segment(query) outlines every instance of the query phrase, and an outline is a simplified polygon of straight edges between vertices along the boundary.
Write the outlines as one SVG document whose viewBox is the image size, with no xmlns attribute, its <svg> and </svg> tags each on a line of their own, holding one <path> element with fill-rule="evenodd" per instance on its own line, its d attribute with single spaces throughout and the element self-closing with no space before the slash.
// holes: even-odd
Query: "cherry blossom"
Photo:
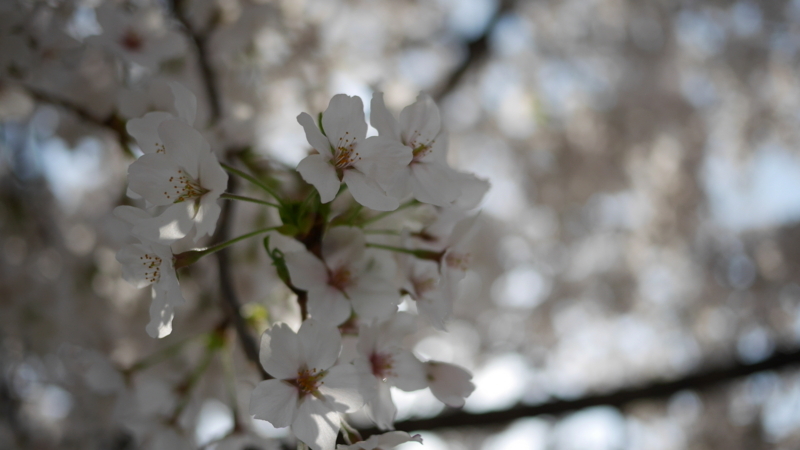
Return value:
<svg viewBox="0 0 800 450">
<path fill-rule="evenodd" d="M 463 407 L 465 400 L 474 390 L 475 386 L 471 381 L 472 375 L 465 369 L 456 365 L 437 361 L 429 361 L 425 363 L 429 388 L 436 398 L 451 407 Z"/>
<path fill-rule="evenodd" d="M 187 44 L 179 33 L 168 29 L 162 12 L 156 7 L 145 7 L 131 13 L 107 3 L 96 9 L 96 17 L 103 30 L 103 34 L 95 37 L 91 40 L 106 48 L 123 59 L 151 69 L 157 69 L 160 62 L 183 55 Z"/>
<path fill-rule="evenodd" d="M 159 133 L 159 126 L 165 121 L 176 118 L 172 113 L 160 111 L 147 112 L 143 117 L 131 119 L 127 122 L 126 129 L 129 134 L 134 137 L 143 153 L 147 154 L 156 153 L 165 148 L 164 143 Z M 195 121 L 197 110 L 197 100 L 194 94 L 182 84 L 175 82 L 169 82 L 169 87 L 174 99 L 173 105 L 179 119 L 192 127 Z"/>
<path fill-rule="evenodd" d="M 389 211 L 396 209 L 399 205 L 398 200 L 386 194 L 380 180 L 393 180 L 412 158 L 411 151 L 395 142 L 378 136 L 366 138 L 367 128 L 361 98 L 338 94 L 333 97 L 321 119 L 322 130 L 315 124 L 313 119 L 308 113 L 302 113 L 296 118 L 303 127 L 308 141 L 318 153 L 310 155 L 298 163 L 297 170 L 305 180 L 318 190 L 322 203 L 328 203 L 335 198 L 341 182 L 345 183 L 357 202 L 374 210 Z"/>
<path fill-rule="evenodd" d="M 255 418 L 268 421 L 275 427 L 290 427 L 295 436 L 315 450 L 333 449 L 340 424 L 340 413 L 355 411 L 363 405 L 363 399 L 359 389 L 359 380 L 355 367 L 349 364 L 335 365 L 341 349 L 341 337 L 336 328 L 313 319 L 307 319 L 296 333 L 284 323 L 274 325 L 262 335 L 260 361 L 265 370 L 275 378 L 260 382 L 252 392 L 250 402 L 250 412 Z"/>
<path fill-rule="evenodd" d="M 391 398 L 390 387 L 394 386 L 405 391 L 411 391 L 423 389 L 427 386 L 424 366 L 410 351 L 402 347 L 402 340 L 415 330 L 414 317 L 410 313 L 399 312 L 391 319 L 379 324 L 362 326 L 359 335 L 358 349 L 360 356 L 353 362 L 362 374 L 364 388 L 367 393 L 367 412 L 380 429 L 392 429 L 397 410 Z"/>
<path fill-rule="evenodd" d="M 449 297 L 445 296 L 442 290 L 438 268 L 436 262 L 418 259 L 405 254 L 397 257 L 402 275 L 403 283 L 402 288 L 415 302 L 420 315 L 424 317 L 437 329 L 444 330 L 446 321 L 452 311 L 452 305 Z"/>
<path fill-rule="evenodd" d="M 389 450 L 394 448 L 398 445 L 409 442 L 415 442 L 422 443 L 422 437 L 418 434 L 413 436 L 404 431 L 391 431 L 378 435 L 373 435 L 363 441 L 357 442 L 351 445 L 338 445 L 336 450 Z"/>
<path fill-rule="evenodd" d="M 285 258 L 292 284 L 297 288 L 308 291 L 308 309 L 311 316 L 320 319 L 324 318 L 337 326 L 350 318 L 352 310 L 363 319 L 387 317 L 395 310 L 400 301 L 399 291 L 392 281 L 395 271 L 395 264 L 391 257 L 383 252 L 366 249 L 363 232 L 357 228 L 343 227 L 336 227 L 329 230 L 323 238 L 321 252 L 322 259 L 307 251 L 292 252 L 286 253 Z"/>
<path fill-rule="evenodd" d="M 151 220 L 141 222 L 134 227 L 134 231 L 147 239 L 161 243 L 169 243 L 186 236 L 192 228 L 196 228 L 195 240 L 213 233 L 221 210 L 217 200 L 227 187 L 227 175 L 210 149 L 208 144 L 199 132 L 181 120 L 169 119 L 159 125 L 158 132 L 163 144 L 155 153 L 146 153 L 128 168 L 130 190 L 141 196 L 151 204 L 167 207 L 162 214 Z"/>
<path fill-rule="evenodd" d="M 393 180 L 384 180 L 391 195 L 401 198 L 411 195 L 419 201 L 440 206 L 448 206 L 462 194 L 458 182 L 453 175 L 455 171 L 448 167 L 446 160 L 447 136 L 441 129 L 441 120 L 438 108 L 430 97 L 423 93 L 419 95 L 416 102 L 402 110 L 399 122 L 394 118 L 385 106 L 382 92 L 374 93 L 371 103 L 371 123 L 378 131 L 380 136 L 401 144 L 411 151 L 412 158 L 403 170 L 402 174 Z"/>
</svg>

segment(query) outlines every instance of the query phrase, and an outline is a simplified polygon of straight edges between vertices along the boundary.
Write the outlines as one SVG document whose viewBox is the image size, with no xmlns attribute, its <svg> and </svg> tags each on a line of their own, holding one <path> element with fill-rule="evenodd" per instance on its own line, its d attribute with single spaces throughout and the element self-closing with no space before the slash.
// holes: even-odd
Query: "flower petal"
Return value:
<svg viewBox="0 0 800 450">
<path fill-rule="evenodd" d="M 138 221 L 132 228 L 132 233 L 147 240 L 167 245 L 186 236 L 190 231 L 194 223 L 192 216 L 194 212 L 193 202 L 189 201 L 171 205 L 158 216 Z"/>
<path fill-rule="evenodd" d="M 298 408 L 298 392 L 297 388 L 282 380 L 273 379 L 260 382 L 251 393 L 249 411 L 256 419 L 265 420 L 271 423 L 274 427 L 279 428 L 285 427 L 291 425 Z"/>
<path fill-rule="evenodd" d="M 135 118 L 128 121 L 126 127 L 127 132 L 136 140 L 139 147 L 145 154 L 155 153 L 162 148 L 163 143 L 158 133 L 158 128 L 161 123 L 167 120 L 174 119 L 173 115 L 169 113 L 157 111 L 158 112 L 150 112 L 139 118 Z"/>
<path fill-rule="evenodd" d="M 396 417 L 397 409 L 392 399 L 391 394 L 390 387 L 388 383 L 382 381 L 378 381 L 378 387 L 375 396 L 371 398 L 368 404 L 368 413 L 377 426 L 382 430 L 390 430 L 394 429 L 393 423 Z"/>
<path fill-rule="evenodd" d="M 335 363 L 341 350 L 341 336 L 338 330 L 334 327 L 325 322 L 320 322 L 314 319 L 307 319 L 301 326 L 298 332 L 298 337 L 301 345 L 302 359 L 307 365 L 309 369 L 327 370 Z"/>
<path fill-rule="evenodd" d="M 430 390 L 436 398 L 451 407 L 460 407 L 464 405 L 465 399 L 475 390 L 475 385 L 470 381 L 472 376 L 469 372 L 462 368 L 452 364 L 435 361 L 430 361 L 426 363 Z"/>
<path fill-rule="evenodd" d="M 363 103 L 360 97 L 356 96 L 350 96 L 343 94 L 334 95 L 322 117 L 322 124 L 326 135 L 331 144 L 336 147 L 340 140 L 350 139 L 350 143 L 354 139 L 360 142 L 366 138 L 367 126 L 365 118 Z"/>
<path fill-rule="evenodd" d="M 411 178 L 410 184 L 414 197 L 421 202 L 443 207 L 447 207 L 460 196 L 461 192 L 456 182 L 450 179 L 448 175 L 450 172 L 443 166 L 434 162 L 429 163 L 420 163 L 411 165 Z"/>
<path fill-rule="evenodd" d="M 377 211 L 392 211 L 398 208 L 400 202 L 395 198 L 389 197 L 376 181 L 367 177 L 362 173 L 356 170 L 345 170 L 343 180 L 347 185 L 356 201 L 361 204 Z"/>
<path fill-rule="evenodd" d="M 410 351 L 404 350 L 398 350 L 392 356 L 393 361 L 392 370 L 394 374 L 388 381 L 403 391 L 413 391 L 423 389 L 427 386 L 426 373 L 424 364 L 415 357 Z"/>
<path fill-rule="evenodd" d="M 366 244 L 364 234 L 360 229 L 352 227 L 334 227 L 329 230 L 322 239 L 322 255 L 327 266 L 333 270 L 343 266 L 350 265 L 360 260 L 363 256 Z"/>
<path fill-rule="evenodd" d="M 286 323 L 280 323 L 274 325 L 262 334 L 259 357 L 262 366 L 269 374 L 278 379 L 294 379 L 297 375 L 298 370 L 301 368 L 300 355 L 300 344 L 296 334 Z"/>
<path fill-rule="evenodd" d="M 399 142 L 401 139 L 399 124 L 386 107 L 384 101 L 382 92 L 375 92 L 372 97 L 370 109 L 370 124 L 378 131 L 380 136 L 384 136 Z"/>
<path fill-rule="evenodd" d="M 197 109 L 197 98 L 190 90 L 183 85 L 177 82 L 168 82 L 169 86 L 174 98 L 174 106 L 178 114 L 178 117 L 184 121 L 189 125 L 194 125 Z"/>
<path fill-rule="evenodd" d="M 441 121 L 438 108 L 431 98 L 427 94 L 421 93 L 418 97 L 416 102 L 408 106 L 401 111 L 400 118 L 400 127 L 402 131 L 403 142 L 408 145 L 426 145 L 433 141 L 439 133 L 441 129 Z"/>
<path fill-rule="evenodd" d="M 308 291 L 308 311 L 311 316 L 318 319 L 327 321 L 332 324 L 338 325 L 344 323 L 351 315 L 352 308 L 350 303 L 340 291 L 331 286 L 325 285 Z"/>
<path fill-rule="evenodd" d="M 291 280 L 292 284 L 299 289 L 307 290 L 327 285 L 328 279 L 328 273 L 325 264 L 308 251 L 286 252 L 284 256 Z"/>
<path fill-rule="evenodd" d="M 325 161 L 331 160 L 332 152 L 330 143 L 328 139 L 319 129 L 311 116 L 304 112 L 297 116 L 297 120 L 300 125 L 303 126 L 307 140 L 312 146 L 315 149 L 322 155 Z"/>
<path fill-rule="evenodd" d="M 314 450 L 328 450 L 334 447 L 340 426 L 340 419 L 339 414 L 335 411 L 331 410 L 329 405 L 322 401 L 317 399 L 312 396 L 308 396 L 302 402 L 299 407 L 295 419 L 292 424 L 292 430 L 295 436 Z"/>
<path fill-rule="evenodd" d="M 320 154 L 306 156 L 298 165 L 296 169 L 305 181 L 312 185 L 318 190 L 321 203 L 327 203 L 333 200 L 338 192 L 340 184 L 335 168 Z"/>
<path fill-rule="evenodd" d="M 344 364 L 332 367 L 323 379 L 323 384 L 319 387 L 319 391 L 328 398 L 335 409 L 344 412 L 353 412 L 364 405 L 364 398 L 361 388 L 361 379 L 354 365 L 348 364 Z"/>
<path fill-rule="evenodd" d="M 179 284 L 172 267 L 162 267 L 161 274 L 161 279 L 153 285 L 153 296 L 151 305 L 149 310 L 150 316 L 150 321 L 146 327 L 146 331 L 151 337 L 158 338 L 162 338 L 170 334 L 172 330 L 172 322 L 174 315 L 174 307 L 184 302 Z"/>
<path fill-rule="evenodd" d="M 203 136 L 195 129 L 181 120 L 172 119 L 163 122 L 159 127 L 158 131 L 166 149 L 166 155 L 187 171 L 192 178 L 197 179 L 199 174 L 199 158 L 202 153 L 206 152 L 210 152 L 210 146 Z"/>
</svg>

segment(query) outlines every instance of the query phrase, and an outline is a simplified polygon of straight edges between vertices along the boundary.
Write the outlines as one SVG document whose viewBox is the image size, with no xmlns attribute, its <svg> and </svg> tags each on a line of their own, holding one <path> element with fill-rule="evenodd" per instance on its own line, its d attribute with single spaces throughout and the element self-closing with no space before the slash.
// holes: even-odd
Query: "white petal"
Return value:
<svg viewBox="0 0 800 450">
<path fill-rule="evenodd" d="M 146 154 L 155 153 L 164 145 L 158 133 L 158 128 L 161 123 L 170 119 L 174 119 L 174 115 L 164 112 L 149 112 L 141 118 L 132 119 L 127 122 L 126 129 L 129 134 L 134 138 L 142 151 Z"/>
<path fill-rule="evenodd" d="M 352 227 L 334 227 L 329 230 L 322 239 L 322 255 L 327 266 L 334 270 L 340 267 L 350 265 L 361 259 L 363 256 L 366 244 L 364 234 L 360 229 Z"/>
<path fill-rule="evenodd" d="M 300 251 L 298 252 L 288 252 L 284 254 L 285 260 L 290 276 L 292 284 L 299 289 L 307 290 L 327 285 L 328 281 L 328 273 L 325 264 L 308 251 Z"/>
<path fill-rule="evenodd" d="M 151 218 L 150 214 L 143 210 L 132 206 L 124 205 L 115 207 L 113 211 L 113 215 L 131 225 L 135 224 L 142 220 L 149 219 Z"/>
<path fill-rule="evenodd" d="M 395 374 L 388 381 L 400 389 L 406 391 L 413 391 L 423 389 L 427 386 L 426 372 L 424 364 L 415 357 L 410 351 L 404 350 L 399 350 L 393 354 L 393 363 L 392 370 Z"/>
<path fill-rule="evenodd" d="M 221 166 L 216 156 L 210 152 L 202 152 L 199 156 L 199 172 L 198 181 L 202 187 L 210 191 L 212 191 L 204 195 L 215 193 L 218 196 L 227 189 L 228 181 L 228 174 Z"/>
<path fill-rule="evenodd" d="M 342 364 L 334 367 L 330 369 L 322 381 L 324 382 L 319 388 L 320 393 L 329 398 L 330 402 L 338 411 L 347 412 L 353 412 L 364 405 L 364 398 L 362 392 L 360 378 L 358 372 L 354 366 L 349 364 Z"/>
<path fill-rule="evenodd" d="M 354 164 L 356 168 L 378 181 L 383 188 L 394 185 L 396 178 L 400 177 L 413 159 L 412 149 L 398 141 L 381 136 L 373 136 L 366 139 L 358 148 L 360 159 Z"/>
<path fill-rule="evenodd" d="M 311 396 L 307 396 L 299 406 L 296 418 L 292 424 L 292 430 L 295 436 L 314 450 L 328 450 L 333 449 L 340 426 L 340 418 L 338 413 L 332 410 L 326 403 Z"/>
<path fill-rule="evenodd" d="M 335 168 L 320 154 L 306 156 L 298 165 L 296 169 L 305 181 L 312 185 L 318 190 L 321 203 L 327 203 L 333 200 L 338 192 L 340 184 Z"/>
<path fill-rule="evenodd" d="M 308 291 L 308 311 L 311 316 L 317 319 L 327 321 L 332 324 L 338 325 L 343 323 L 350 317 L 352 309 L 350 303 L 340 291 L 327 284 L 319 288 L 312 289 Z"/>
<path fill-rule="evenodd" d="M 183 169 L 174 161 L 162 153 L 153 153 L 144 155 L 135 161 L 128 167 L 129 187 L 132 191 L 140 195 L 154 205 L 162 206 L 172 204 L 180 195 L 179 191 L 173 189 L 173 185 L 170 181 L 170 177 L 181 177 L 178 171 Z"/>
<path fill-rule="evenodd" d="M 265 420 L 271 423 L 274 427 L 279 428 L 290 426 L 297 411 L 298 397 L 298 390 L 297 388 L 282 380 L 273 379 L 260 382 L 251 393 L 249 411 L 256 419 Z"/>
<path fill-rule="evenodd" d="M 370 111 L 370 124 L 378 131 L 380 135 L 390 138 L 396 141 L 400 141 L 401 137 L 399 124 L 386 107 L 384 101 L 382 92 L 375 92 L 372 97 Z"/>
<path fill-rule="evenodd" d="M 414 142 L 418 145 L 424 145 L 435 139 L 439 133 L 441 128 L 441 121 L 438 108 L 431 98 L 426 94 L 422 93 L 418 97 L 416 102 L 403 109 L 400 115 L 400 127 L 402 131 L 403 142 L 407 144 Z"/>
<path fill-rule="evenodd" d="M 172 119 L 163 122 L 159 127 L 159 134 L 166 148 L 166 155 L 187 171 L 192 178 L 197 179 L 199 174 L 199 158 L 202 153 L 211 151 L 208 143 L 198 131 L 183 121 Z"/>
<path fill-rule="evenodd" d="M 362 100 L 356 96 L 351 97 L 344 94 L 338 94 L 333 96 L 322 118 L 322 122 L 325 133 L 331 143 L 336 147 L 339 140 L 355 139 L 359 142 L 363 141 L 366 136 L 367 128 Z"/>
<path fill-rule="evenodd" d="M 451 202 L 457 199 L 461 193 L 457 183 L 449 178 L 449 171 L 444 167 L 436 163 L 420 163 L 411 165 L 411 178 L 410 183 L 413 194 L 418 201 L 444 207 L 449 206 Z"/>
<path fill-rule="evenodd" d="M 332 152 L 329 140 L 318 128 L 313 118 L 308 113 L 302 113 L 296 117 L 298 122 L 304 129 L 307 140 L 312 146 L 315 149 L 322 155 L 325 161 L 331 160 Z"/>
<path fill-rule="evenodd" d="M 453 203 L 453 207 L 467 210 L 477 207 L 490 188 L 490 184 L 488 180 L 481 179 L 472 174 L 453 171 L 450 177 L 456 181 L 461 191 L 461 196 Z"/>
<path fill-rule="evenodd" d="M 371 398 L 368 404 L 368 411 L 371 418 L 381 430 L 394 429 L 393 423 L 396 417 L 397 411 L 396 407 L 393 402 L 389 384 L 382 381 L 378 381 L 378 388 L 375 396 Z"/>
<path fill-rule="evenodd" d="M 271 375 L 278 379 L 294 379 L 301 368 L 300 353 L 300 345 L 298 337 L 292 329 L 285 323 L 280 323 L 274 325 L 262 334 L 259 358 L 263 368 Z"/>
<path fill-rule="evenodd" d="M 364 174 L 356 170 L 345 170 L 343 180 L 347 185 L 356 201 L 361 204 L 377 211 L 392 211 L 398 208 L 399 204 L 398 200 L 388 196 L 375 180 L 367 178 Z"/>
<path fill-rule="evenodd" d="M 163 338 L 171 333 L 174 307 L 179 305 L 184 302 L 180 287 L 173 268 L 169 265 L 164 264 L 162 267 L 160 280 L 153 285 L 153 299 L 150 308 L 150 322 L 146 328 L 149 335 L 156 338 Z"/>
<path fill-rule="evenodd" d="M 192 216 L 194 209 L 193 202 L 189 201 L 171 205 L 160 215 L 156 217 L 138 221 L 132 228 L 132 233 L 147 240 L 167 245 L 186 236 L 189 232 L 194 224 Z"/>
<path fill-rule="evenodd" d="M 146 278 L 146 265 L 142 264 L 142 257 L 152 252 L 149 248 L 141 244 L 131 244 L 123 246 L 117 253 L 116 258 L 121 265 L 123 279 L 138 288 L 142 288 L 147 286 L 153 282 Z"/>
<path fill-rule="evenodd" d="M 427 364 L 427 375 L 429 382 L 429 386 L 431 391 L 437 399 L 452 407 L 460 407 L 464 405 L 465 399 L 474 391 L 475 387 L 471 381 L 472 375 L 464 369 L 456 365 L 434 361 L 429 361 Z"/>
<path fill-rule="evenodd" d="M 194 219 L 194 223 L 196 227 L 196 234 L 194 239 L 196 243 L 202 237 L 206 235 L 210 236 L 214 233 L 218 219 L 221 213 L 221 207 L 219 204 L 217 196 L 212 196 L 211 193 L 208 193 L 201 198 L 197 207 Z"/>
<path fill-rule="evenodd" d="M 337 328 L 325 322 L 321 322 L 314 319 L 307 319 L 301 326 L 298 332 L 298 337 L 300 341 L 303 360 L 309 369 L 327 370 L 335 363 L 341 350 L 341 336 Z"/>
<path fill-rule="evenodd" d="M 177 82 L 169 82 L 169 86 L 174 98 L 174 106 L 178 114 L 178 117 L 184 121 L 189 125 L 193 125 L 196 117 L 197 105 L 197 100 L 195 95 L 183 85 Z"/>
</svg>

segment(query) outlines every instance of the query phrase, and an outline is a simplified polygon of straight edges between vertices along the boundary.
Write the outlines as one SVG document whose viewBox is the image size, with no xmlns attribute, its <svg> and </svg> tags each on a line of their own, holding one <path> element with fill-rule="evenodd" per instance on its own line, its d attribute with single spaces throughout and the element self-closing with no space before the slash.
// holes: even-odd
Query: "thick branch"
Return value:
<svg viewBox="0 0 800 450">
<path fill-rule="evenodd" d="M 765 371 L 782 369 L 800 364 L 800 349 L 775 352 L 770 358 L 755 364 L 736 363 L 727 367 L 702 370 L 673 381 L 655 382 L 639 387 L 627 388 L 605 394 L 592 395 L 574 400 L 559 400 L 536 405 L 518 405 L 506 410 L 481 413 L 471 413 L 461 410 L 451 410 L 433 418 L 401 421 L 394 424 L 397 430 L 412 431 L 443 428 L 505 425 L 519 418 L 543 415 L 558 415 L 568 412 L 596 406 L 612 406 L 621 408 L 635 401 L 643 400 L 664 399 L 682 390 L 707 390 L 729 382 L 735 379 Z M 375 428 L 361 432 L 365 436 L 381 432 Z"/>
<path fill-rule="evenodd" d="M 224 249 L 217 252 L 218 270 L 223 307 L 225 311 L 235 328 L 244 352 L 248 359 L 254 363 L 261 373 L 264 379 L 273 378 L 266 373 L 260 363 L 258 344 L 250 333 L 244 320 L 241 315 L 240 310 L 241 305 L 236 294 L 233 284 L 228 255 L 228 249 Z M 228 238 L 234 202 L 225 202 L 222 209 L 214 242 L 224 242 Z M 233 191 L 235 187 L 235 179 L 231 177 L 229 181 L 228 191 Z"/>
</svg>

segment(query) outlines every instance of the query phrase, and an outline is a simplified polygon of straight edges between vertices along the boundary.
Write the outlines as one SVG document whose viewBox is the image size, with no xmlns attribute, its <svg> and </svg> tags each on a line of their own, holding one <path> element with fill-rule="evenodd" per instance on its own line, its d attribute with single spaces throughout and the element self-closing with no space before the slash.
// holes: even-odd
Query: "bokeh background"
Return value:
<svg viewBox="0 0 800 450">
<path fill-rule="evenodd" d="M 127 367 L 150 353 L 212 327 L 220 316 L 214 264 L 202 262 L 181 279 L 188 302 L 178 311 L 173 336 L 157 342 L 144 335 L 149 295 L 122 282 L 114 254 L 125 238 L 109 211 L 125 200 L 125 172 L 131 158 L 120 123 L 169 102 L 165 81 L 179 80 L 199 95 L 199 122 L 220 119 L 208 135 L 217 153 L 234 152 L 268 171 L 295 165 L 309 150 L 296 114 L 324 109 L 331 95 L 342 92 L 368 99 L 379 89 L 396 113 L 424 90 L 437 98 L 450 139 L 450 164 L 490 180 L 492 187 L 481 206 L 482 227 L 474 243 L 472 265 L 447 333 L 429 331 L 417 337 L 416 353 L 470 367 L 477 388 L 463 410 L 471 414 L 545 402 L 570 400 L 682 377 L 710 368 L 753 365 L 800 344 L 800 1 L 537 0 L 309 1 L 186 0 L 179 5 L 157 1 L 167 27 L 181 33 L 187 54 L 152 73 L 131 71 L 93 41 L 101 32 L 92 0 L 3 0 L 0 17 L 0 448 L 138 448 L 137 434 L 111 418 L 120 405 L 109 393 L 117 381 L 109 366 Z M 619 407 L 598 406 L 564 414 L 521 418 L 503 425 L 422 429 L 426 449 L 653 449 L 800 449 L 800 371 L 790 365 L 654 398 L 644 395 Z M 255 246 L 236 249 L 234 279 L 246 313 L 253 324 L 292 309 L 292 296 L 280 287 L 264 254 Z M 180 422 L 201 446 L 230 430 L 232 409 L 224 394 L 223 365 L 213 365 Z M 170 360 L 139 377 L 149 400 L 158 399 L 203 356 L 191 342 Z M 436 416 L 442 409 L 429 394 L 396 394 L 401 419 Z M 203 85 L 204 58 L 222 100 L 217 114 Z M 264 217 L 243 206 L 234 227 L 246 231 Z M 244 411 L 255 374 L 236 378 Z M 170 17 L 182 10 L 191 32 Z M 280 436 L 280 431 L 260 426 L 262 436 Z M 138 429 L 157 427 L 143 420 Z"/>
</svg>

